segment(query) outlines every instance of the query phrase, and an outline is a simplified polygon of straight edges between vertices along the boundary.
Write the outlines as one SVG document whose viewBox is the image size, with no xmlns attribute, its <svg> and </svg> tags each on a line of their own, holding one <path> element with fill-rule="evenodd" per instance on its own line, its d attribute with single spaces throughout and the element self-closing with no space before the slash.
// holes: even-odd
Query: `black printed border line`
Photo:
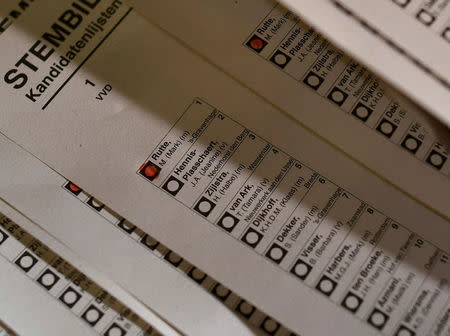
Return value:
<svg viewBox="0 0 450 336">
<path fill-rule="evenodd" d="M 159 245 L 163 246 L 162 250 L 164 251 L 163 253 L 160 249 L 160 254 L 157 254 L 152 251 L 155 255 L 162 259 L 173 267 L 179 269 L 184 265 L 180 263 L 176 264 L 173 264 L 166 258 L 172 251 L 158 242 L 158 241 L 153 238 Z M 205 276 L 213 281 L 209 288 L 204 288 L 215 296 L 214 292 L 216 287 L 221 284 L 210 277 Z M 183 271 L 186 275 L 194 269 L 197 268 L 188 262 L 184 261 L 188 264 L 188 267 Z M 258 321 L 249 320 L 250 323 L 256 326 L 265 331 L 263 323 L 259 324 Z M 233 307 L 228 307 L 234 310 L 238 311 L 239 306 L 242 302 L 242 300 L 236 304 L 233 304 Z M 126 231 L 121 230 L 123 233 L 139 244 L 139 242 L 142 237 L 139 237 L 137 240 L 132 238 L 130 234 L 126 234 Z M 235 292 L 230 291 L 230 293 L 227 297 L 232 294 L 237 296 L 237 302 L 241 298 L 234 293 Z M 408 232 L 412 233 L 410 230 L 399 224 L 395 222 L 395 224 L 399 226 L 404 228 Z M 268 318 L 272 319 L 274 322 L 278 323 L 276 320 L 265 314 L 266 317 L 263 322 Z M 108 221 L 113 225 L 121 222 L 120 217 L 115 223 Z M 77 199 L 88 206 L 88 204 L 80 199 L 75 195 L 74 195 Z M 93 196 L 85 193 L 86 198 L 88 199 Z M 67 181 L 63 186 L 67 185 L 71 181 Z M 391 219 L 387 219 L 390 223 L 394 223 Z M 141 230 L 143 232 L 142 236 L 145 236 L 147 234 Z M 370 206 L 366 204 L 364 209 Z M 438 250 L 442 253 L 446 253 L 442 251 L 436 248 Z M 369 254 L 366 260 L 370 258 L 370 254 Z M 114 216 L 117 216 L 116 214 L 110 213 Z M 436 247 L 431 244 L 427 241 L 431 246 Z M 193 282 L 196 279 L 191 278 Z M 253 311 L 250 315 L 252 316 L 254 313 Z M 95 211 L 94 208 L 90 210 Z M 280 324 L 281 328 L 284 327 Z M 416 237 L 420 237 L 417 234 Z M 291 333 L 290 335 L 296 335 Z M 250 316 L 247 317 L 250 318 Z"/>
<path fill-rule="evenodd" d="M 417 157 L 414 152 L 406 151 L 426 167 L 436 171 L 432 164 L 427 162 L 428 154 L 441 143 L 435 138 L 432 138 L 425 156 L 423 158 Z M 266 58 L 259 53 L 253 51 L 256 55 L 269 62 L 270 64 L 295 81 L 302 84 L 302 80 L 303 76 L 299 79 L 290 74 L 269 61 L 270 57 Z M 384 109 L 374 127 L 369 126 L 365 121 L 363 125 L 374 131 L 376 131 L 376 128 L 380 120 L 384 117 L 385 113 L 391 105 L 396 103 L 390 96 L 385 96 L 389 99 L 389 103 Z M 358 100 L 354 103 L 349 111 L 347 111 L 340 106 L 337 106 L 339 109 L 347 114 L 351 113 L 354 108 L 360 101 L 359 97 Z M 390 138 L 382 137 L 386 140 L 399 147 L 404 150 L 400 142 L 396 143 L 391 136 Z M 410 127 L 415 121 L 415 119 L 410 122 L 410 126 L 405 129 L 404 133 L 401 137 L 403 140 L 410 132 Z M 276 4 L 270 11 L 258 24 L 258 26 L 280 5 Z M 246 46 L 246 42 L 256 33 L 254 29 L 248 36 L 246 40 L 243 42 L 243 46 Z M 437 172 L 445 177 L 450 178 L 450 175 L 446 174 L 442 169 L 438 169 Z M 337 78 L 333 83 L 337 82 L 340 76 L 345 70 L 351 58 Z M 306 76 L 308 74 L 314 65 L 314 62 L 305 72 Z M 279 49 L 279 44 L 278 44 L 270 55 L 273 55 Z M 313 90 L 316 94 L 325 99 L 326 99 L 326 95 L 322 95 L 317 92 L 317 90 Z M 328 48 L 330 45 L 338 50 L 334 45 L 324 38 L 324 40 L 328 41 Z M 378 82 L 382 84 L 374 74 L 372 74 L 373 78 Z M 291 28 L 285 35 L 282 40 L 286 37 L 293 28 Z M 380 136 L 383 135 L 378 132 L 375 132 Z M 325 51 L 326 47 L 319 56 Z M 330 87 L 333 88 L 334 84 Z M 297 22 L 294 26 L 299 23 Z"/>
<path fill-rule="evenodd" d="M 0 321 L 0 336 L 20 336 L 17 334 L 10 328 L 1 320 Z M 1 35 L 1 31 L 0 33 Z"/>
<path fill-rule="evenodd" d="M 211 277 L 191 263 L 180 256 L 182 261 L 178 263 L 172 263 L 167 256 L 174 252 L 135 225 L 134 235 L 126 231 L 118 226 L 122 221 L 127 220 L 115 213 L 112 209 L 106 206 L 101 210 L 106 212 L 117 220 L 113 221 L 103 216 L 101 212 L 97 211 L 86 202 L 93 196 L 85 192 L 80 187 L 80 192 L 85 200 L 81 199 L 78 194 L 75 194 L 66 187 L 72 181 L 66 180 L 62 187 L 79 201 L 85 205 L 98 215 L 111 224 L 123 234 L 140 246 L 160 259 L 170 266 L 182 271 L 188 279 L 192 281 L 197 285 L 204 288 L 207 292 L 216 297 L 228 308 L 240 316 L 245 318 L 248 323 L 258 328 L 266 334 L 269 334 L 264 326 L 264 322 L 270 320 L 278 325 L 277 330 L 281 335 L 283 330 L 288 336 L 298 336 L 284 326 L 271 316 L 266 314 L 228 288 L 223 286 L 220 282 Z M 239 311 L 239 307 L 244 301 L 255 308 L 248 317 Z M 200 282 L 189 274 L 194 270 L 198 270 L 206 275 Z M 220 297 L 216 291 L 217 286 L 222 286 L 229 291 L 225 298 Z M 145 237 L 149 238 L 154 241 L 154 249 L 147 248 L 141 240 Z M 229 297 L 234 297 L 234 301 L 231 305 L 226 301 Z M 207 279 L 211 282 L 209 287 L 205 287 L 203 284 L 207 283 Z M 257 319 L 250 318 L 257 314 L 262 315 Z"/>
<path fill-rule="evenodd" d="M 222 115 L 241 127 L 243 129 L 247 131 L 247 136 L 251 134 L 265 142 L 269 147 L 268 151 L 263 157 L 270 151 L 275 149 L 275 150 L 293 160 L 293 165 L 298 164 L 305 167 L 313 172 L 317 173 L 317 179 L 321 178 L 327 182 L 332 184 L 337 187 L 340 187 L 332 181 L 321 175 L 312 168 L 296 159 L 291 155 L 283 150 L 275 146 L 265 138 L 258 135 L 228 115 L 222 112 L 210 104 L 200 97 L 196 97 L 183 112 L 182 114 L 170 129 L 166 133 L 163 138 L 155 148 L 147 157 L 144 163 L 148 161 L 155 149 L 159 147 L 159 144 L 163 142 L 170 132 L 182 118 L 190 109 L 190 108 L 196 104 L 205 104 L 218 114 Z M 171 194 L 162 188 L 171 177 L 173 173 L 169 173 L 160 186 L 150 183 L 155 186 L 155 187 L 168 193 L 170 197 L 183 206 L 195 212 L 195 211 Z M 138 172 L 141 170 L 137 170 L 136 173 L 138 177 L 147 182 L 150 182 Z M 216 223 L 210 219 L 204 218 L 211 224 L 215 225 Z M 233 238 L 238 240 L 248 248 L 253 249 L 246 245 L 238 238 L 232 236 Z M 195 144 L 200 137 L 199 135 L 189 148 L 190 148 Z M 224 166 L 222 166 L 217 172 L 215 176 L 217 176 L 222 170 Z M 174 167 L 184 159 L 182 158 L 177 161 Z M 249 228 L 251 224 L 248 224 L 244 230 L 245 231 Z M 253 174 L 253 172 L 247 177 L 247 181 Z M 262 161 L 262 160 L 255 166 L 255 170 Z M 223 210 L 220 215 L 225 214 L 226 210 Z M 268 199 L 261 205 L 263 206 L 267 203 Z M 230 201 L 225 209 L 230 205 L 232 201 Z M 269 196 L 274 192 L 275 188 L 269 195 Z M 303 197 L 310 191 L 308 190 Z M 205 187 L 206 190 L 209 187 Z M 208 186 L 212 183 L 211 181 Z M 228 234 L 230 233 L 225 230 Z M 350 194 L 352 193 L 346 192 Z M 223 230 L 225 229 L 219 228 Z"/>
<path fill-rule="evenodd" d="M 98 335 L 107 335 L 109 330 L 113 325 L 117 325 L 120 329 L 124 326 L 117 324 L 120 313 L 114 310 L 114 314 L 110 317 L 108 323 L 105 324 L 103 330 L 97 330 L 95 325 L 89 323 L 83 316 L 90 308 L 93 303 L 102 296 L 114 298 L 110 293 L 104 290 L 98 283 L 94 282 L 77 268 L 60 256 L 54 251 L 33 236 L 12 220 L 10 220 L 10 224 L 14 225 L 14 232 L 19 231 L 23 233 L 19 239 L 2 225 L 0 225 L 8 233 L 8 238 L 12 239 L 23 246 L 14 256 L 7 254 L 0 254 L 6 261 L 20 269 L 21 267 L 16 264 L 17 260 L 25 254 L 30 255 L 37 260 L 31 265 L 30 269 L 39 262 L 44 265 L 39 273 L 33 277 L 29 275 L 28 271 L 25 273 L 36 285 L 47 293 L 51 297 L 59 303 L 63 294 L 70 288 L 78 289 L 77 293 L 81 296 L 76 300 L 74 305 L 79 302 L 82 298 L 87 296 L 89 299 L 84 305 L 79 313 L 72 310 L 72 306 L 60 303 L 74 315 L 80 319 L 93 329 Z M 66 263 L 73 270 L 70 272 L 76 272 L 78 278 L 84 278 L 101 291 L 97 291 L 100 296 L 94 296 L 89 292 L 83 290 L 63 273 L 60 272 L 50 264 L 57 259 L 60 259 L 60 264 Z M 57 293 L 52 294 L 48 289 L 46 290 L 44 285 L 38 281 L 44 273 L 49 270 L 60 278 L 56 281 L 67 281 Z M 138 328 L 133 335 L 137 336 L 143 333 L 146 335 L 161 335 L 154 327 L 138 317 L 138 318 L 145 327 L 145 330 L 127 318 L 122 317 L 124 325 L 129 324 Z M 30 242 L 28 244 L 36 244 L 39 248 L 47 251 L 52 257 L 50 261 L 45 260 L 39 256 L 39 253 L 35 253 L 28 245 L 24 245 L 23 240 Z M 125 304 L 115 299 L 123 308 L 129 309 Z M 126 334 L 132 336 L 128 333 L 132 328 L 126 328 Z M 137 316 L 133 311 L 129 316 Z M 106 312 L 98 318 L 98 322 L 104 315 Z M 0 216 L 7 217 L 0 213 Z M 1 246 L 0 244 L 0 252 L 2 252 Z M 104 304 L 104 300 L 99 300 Z"/>
<path fill-rule="evenodd" d="M 431 277 L 432 279 L 432 272 L 430 271 L 423 279 L 415 294 L 409 303 L 416 303 L 421 294 L 420 290 Z M 408 315 L 414 307 L 414 306 L 403 313 L 401 318 L 396 323 L 394 328 L 395 332 L 395 335 L 399 335 L 399 331 L 404 323 L 404 322 Z M 366 320 L 368 320 L 375 310 L 373 308 L 366 316 Z M 413 246 L 413 244 L 409 244 L 411 245 L 406 248 L 405 256 Z M 439 318 L 440 314 L 437 314 L 433 324 L 439 322 Z M 431 333 L 433 326 L 429 325 L 426 333 Z M 381 292 L 386 292 L 387 288 L 390 286 L 388 282 Z M 447 306 L 444 304 L 441 311 L 442 312 L 446 311 Z M 442 253 L 436 254 L 436 259 L 438 259 L 439 254 L 442 258 Z M 395 268 L 394 272 L 399 267 L 399 263 Z M 433 262 L 432 269 L 436 264 L 436 262 Z M 417 243 L 417 236 L 416 234 L 415 239 Z M 373 307 L 376 309 L 376 306 Z"/>
<path fill-rule="evenodd" d="M 212 117 L 205 126 L 205 127 L 202 131 L 191 144 L 188 150 L 195 144 L 198 138 L 202 135 L 212 122 L 217 116 L 223 114 L 213 106 L 207 103 L 203 99 L 197 98 L 192 101 L 168 130 L 161 139 L 158 143 L 155 149 L 159 147 L 165 140 L 170 133 L 175 127 L 189 111 L 193 106 L 200 105 L 205 105 L 211 109 L 211 111 L 208 116 Z M 150 161 L 153 151 L 147 157 L 144 162 L 144 164 Z M 162 187 L 166 181 L 170 178 L 170 174 L 160 183 Z M 137 176 L 142 176 L 140 173 L 141 169 L 140 167 L 136 172 Z M 177 164 L 184 158 L 180 158 L 176 164 Z M 229 118 L 233 121 L 235 120 Z"/>
<path fill-rule="evenodd" d="M 448 253 L 427 240 L 421 237 L 403 225 L 399 223 L 376 208 L 365 202 L 350 192 L 342 188 L 341 191 L 344 192 L 358 200 L 366 205 L 366 208 L 370 208 L 374 211 L 378 212 L 386 218 L 385 221 L 395 222 L 399 226 L 411 233 L 431 246 L 441 253 L 446 254 Z M 338 187 L 338 185 L 324 176 L 320 174 L 310 167 L 295 159 L 294 157 L 277 147 L 279 151 L 292 158 L 303 166 L 318 174 L 318 178 L 321 177 L 327 181 Z M 263 257 L 265 257 L 265 253 L 259 253 L 253 248 L 241 241 L 239 237 L 235 237 L 223 229 L 215 225 L 219 229 L 227 233 L 231 238 L 235 239 L 246 248 Z M 221 114 L 235 122 L 240 126 L 247 130 L 251 133 L 265 141 L 273 147 L 273 144 L 258 135 L 254 132 L 224 113 L 220 112 Z M 208 103 L 203 99 L 197 96 L 189 106 L 183 113 L 183 115 L 188 111 L 190 106 L 194 104 L 196 101 L 200 101 L 217 111 L 219 111 L 212 105 Z M 168 194 L 170 197 L 190 210 L 196 212 L 169 193 Z M 290 273 L 290 269 L 284 269 L 278 265 L 279 268 L 298 280 L 296 276 Z M 339 301 L 334 302 L 331 298 L 328 298 L 331 303 L 338 306 L 340 305 Z M 377 247 L 381 240 L 380 239 L 374 247 L 371 250 L 368 256 L 369 257 L 373 250 Z M 303 282 L 298 281 L 309 288 L 314 288 L 314 285 L 310 286 Z M 351 315 L 364 322 L 366 321 L 355 315 Z M 150 183 L 150 184 L 159 189 L 163 190 L 162 188 Z M 216 224 L 207 219 L 205 219 L 213 225 Z M 298 260 L 301 250 L 296 257 Z M 430 273 L 435 264 L 428 271 Z M 270 247 L 274 240 L 268 245 Z M 322 276 L 325 272 L 321 272 Z M 150 182 L 143 178 L 148 183 Z M 219 170 L 215 176 L 220 172 Z M 180 118 L 177 120 L 181 120 L 181 116 Z M 406 310 L 408 307 L 405 308 L 405 312 Z M 331 211 L 330 207 L 329 211 Z"/>
<path fill-rule="evenodd" d="M 259 26 L 269 17 L 269 16 L 273 11 L 279 7 L 281 7 L 283 8 L 290 13 L 294 15 L 295 18 L 293 27 L 300 21 L 296 14 L 284 7 L 283 7 L 278 3 L 276 3 L 270 10 L 266 16 L 256 25 Z M 248 42 L 250 39 L 253 35 L 255 31 L 254 29 L 247 37 L 244 43 L 245 44 L 247 40 Z"/>
<path fill-rule="evenodd" d="M 287 152 L 275 146 L 270 142 L 263 137 L 259 136 L 258 134 L 247 128 L 239 122 L 229 116 L 225 113 L 219 110 L 205 100 L 200 97 L 196 97 L 188 106 L 180 117 L 177 122 L 181 119 L 183 115 L 187 113 L 189 109 L 195 102 L 199 101 L 207 105 L 222 115 L 236 123 L 236 124 L 249 131 L 249 134 L 252 134 L 261 139 L 271 146 L 271 148 L 276 148 L 279 152 L 284 154 L 294 159 L 294 161 L 309 169 L 313 172 L 317 173 L 317 178 L 323 178 L 328 182 L 338 187 L 340 186 L 334 182 L 323 175 L 319 173 L 314 169 L 309 166 L 298 160 Z M 397 223 L 399 223 L 392 218 L 387 216 L 381 211 L 369 204 L 365 202 L 355 195 L 347 190 L 341 187 L 342 192 L 344 192 L 358 200 L 364 203 L 369 207 L 378 212 L 387 218 Z M 176 201 L 192 211 L 195 211 L 189 207 L 172 195 L 168 194 L 171 197 Z M 433 246 L 443 252 L 449 253 L 439 248 L 427 240 L 426 240 L 421 237 L 420 238 Z M 163 184 L 159 187 L 151 182 L 150 184 L 159 189 L 163 191 L 162 186 Z M 400 224 L 398 224 L 408 231 L 417 235 L 417 234 L 410 230 L 406 227 Z M 210 221 L 211 220 L 205 219 L 212 224 L 216 224 Z M 140 178 L 141 176 L 138 171 L 136 173 Z M 147 179 L 143 178 L 143 181 L 149 182 Z M 215 176 L 220 173 L 219 169 Z M 168 132 L 164 135 L 166 136 L 170 133 Z M 151 156 L 147 156 L 148 159 Z M 159 146 L 157 145 L 155 149 Z"/>
<path fill-rule="evenodd" d="M 413 63 L 420 68 L 431 77 L 438 81 L 444 88 L 450 91 L 450 83 L 446 79 L 435 72 L 431 69 L 425 64 L 414 56 L 409 53 L 391 39 L 383 34 L 366 21 L 358 17 L 356 13 L 355 13 L 344 4 L 343 4 L 338 0 L 329 0 L 340 10 L 348 16 L 356 21 L 364 28 L 375 36 L 377 36 L 380 40 L 384 41 L 387 45 L 395 50 L 400 54 L 404 56 L 409 59 Z"/>
<path fill-rule="evenodd" d="M 87 61 L 98 49 L 103 43 L 112 33 L 122 22 L 128 15 L 133 9 L 134 8 L 129 8 L 127 11 L 112 28 L 87 56 L 72 73 L 56 91 L 43 106 L 41 110 L 45 110 L 46 108 L 60 92 L 65 86 L 73 77 L 78 71 Z"/>
</svg>

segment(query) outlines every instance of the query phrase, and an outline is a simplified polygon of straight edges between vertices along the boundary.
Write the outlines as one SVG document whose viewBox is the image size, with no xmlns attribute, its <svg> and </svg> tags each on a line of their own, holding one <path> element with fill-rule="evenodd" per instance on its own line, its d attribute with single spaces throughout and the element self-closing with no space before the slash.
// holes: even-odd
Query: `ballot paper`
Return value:
<svg viewBox="0 0 450 336">
<path fill-rule="evenodd" d="M 242 77 L 237 77 L 231 67 L 211 65 L 210 54 L 199 55 L 195 42 L 189 48 L 166 27 L 154 25 L 120 1 L 50 1 L 48 6 L 35 6 L 26 11 L 1 37 L 2 57 L 0 67 L 5 76 L 0 88 L 4 111 L 0 124 L 1 132 L 68 179 L 60 187 L 77 196 L 96 209 L 106 204 L 141 229 L 292 331 L 304 335 L 326 335 L 332 330 L 341 335 L 445 334 L 449 332 L 448 239 L 450 232 L 448 218 L 448 163 L 441 147 L 427 147 L 430 152 L 416 156 L 400 150 L 400 136 L 392 115 L 410 115 L 386 97 L 383 101 L 386 111 L 379 114 L 375 132 L 361 127 L 358 120 L 346 118 L 336 105 L 345 106 L 346 92 L 331 84 L 330 100 L 288 83 L 285 88 L 291 92 L 296 114 L 277 102 L 287 98 L 279 92 L 286 82 L 268 81 L 275 92 L 267 96 L 247 82 L 249 73 L 255 74 L 255 82 L 264 80 L 253 70 L 267 68 L 268 61 L 255 52 L 268 45 L 267 40 L 252 38 L 259 22 L 246 23 L 251 28 L 239 43 L 240 57 L 256 65 L 243 70 Z M 114 262 L 103 265 L 115 282 L 125 287 L 125 277 L 137 275 L 123 270 L 131 266 L 137 272 L 142 264 L 119 258 L 116 253 Z M 32 219 L 72 248 L 94 235 L 72 234 L 68 228 Z M 5 177 L 3 182 L 11 200 L 16 191 L 15 207 L 24 208 L 27 202 L 21 182 Z M 288 77 L 277 65 L 266 72 L 277 78 Z M 16 164 L 19 177 L 33 174 L 27 165 Z M 145 282 L 135 280 L 127 289 L 135 295 Z M 330 133 L 321 133 L 314 126 L 320 118 Z M 237 28 L 242 27 L 237 13 L 227 17 Z M 222 13 L 232 12 L 228 2 L 224 2 Z M 89 258 L 99 266 L 98 254 L 93 253 Z M 219 34 L 218 41 L 225 45 L 230 41 Z M 180 13 L 165 10 L 175 20 Z M 277 334 L 279 330 L 271 323 L 270 333 Z M 44 206 L 27 213 L 45 212 Z M 379 163 L 381 154 L 391 161 Z M 408 193 L 425 204 L 415 202 Z M 185 25 L 196 30 L 204 27 Z M 121 224 L 130 231 L 132 226 Z"/>
<path fill-rule="evenodd" d="M 450 127 L 450 115 L 449 111 L 450 101 L 450 4 L 448 0 L 384 0 L 380 1 L 338 0 L 305 1 L 299 0 L 281 0 L 285 5 L 293 10 L 350 53 L 362 60 L 373 69 L 431 112 Z"/>
<path fill-rule="evenodd" d="M 356 60 L 325 39 L 317 29 L 302 22 L 294 13 L 272 1 L 249 0 L 244 2 L 214 0 L 206 2 L 198 0 L 187 2 L 130 0 L 134 7 L 164 29 L 178 38 L 180 42 L 193 49 L 227 72 L 292 117 L 378 174 L 430 207 L 449 217 L 450 181 L 450 161 L 448 157 L 448 147 L 450 136 L 448 129 L 438 130 L 423 111 L 400 96 Z M 321 1 L 310 1 L 308 6 L 320 5 Z M 443 103 L 442 111 L 448 111 L 449 104 Z M 328 26 L 333 21 L 331 17 L 326 20 Z M 442 94 L 436 101 L 444 102 Z"/>
<path fill-rule="evenodd" d="M 4 323 L 14 326 L 14 330 L 20 335 L 103 335 L 107 336 L 120 335 L 147 335 L 151 336 L 164 335 L 176 336 L 180 334 L 128 294 L 78 258 L 9 205 L 0 199 L 0 266 L 2 270 L 0 280 L 0 312 Z M 38 234 L 41 239 L 37 239 L 30 232 Z M 59 253 L 55 253 L 53 249 L 57 249 Z M 102 282 L 102 287 L 97 284 Z"/>
<path fill-rule="evenodd" d="M 279 336 L 292 334 L 278 322 L 188 262 L 136 226 L 84 191 L 78 186 L 62 177 L 38 160 L 4 137 L 0 137 L 0 152 L 8 158 L 0 163 L 0 197 L 6 199 L 18 209 L 67 246 L 110 278 L 114 280 L 136 297 L 185 334 L 200 335 L 267 335 L 267 331 L 276 331 Z M 211 292 L 211 297 L 204 292 Z"/>
</svg>

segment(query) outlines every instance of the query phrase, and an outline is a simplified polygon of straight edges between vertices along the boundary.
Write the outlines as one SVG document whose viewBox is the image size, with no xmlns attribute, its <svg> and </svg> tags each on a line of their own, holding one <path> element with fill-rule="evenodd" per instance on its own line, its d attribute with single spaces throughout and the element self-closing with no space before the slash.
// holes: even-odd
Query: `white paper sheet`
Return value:
<svg viewBox="0 0 450 336">
<path fill-rule="evenodd" d="M 0 308 L 3 321 L 14 328 L 20 335 L 102 335 L 106 336 L 119 335 L 168 335 L 179 336 L 179 333 L 131 296 L 60 244 L 6 203 L 0 200 L 1 224 L 0 234 L 1 292 Z"/>
<path fill-rule="evenodd" d="M 1 126 L 5 133 L 24 146 L 40 159 L 78 184 L 172 249 L 294 331 L 307 335 L 326 334 L 338 324 L 343 335 L 353 333 L 375 335 L 381 328 L 385 334 L 393 334 L 404 328 L 427 332 L 442 324 L 447 328 L 445 315 L 448 298 L 446 252 L 450 230 L 448 222 L 421 206 L 332 147 L 238 83 L 206 63 L 136 14 L 120 7 L 114 20 L 121 20 L 114 30 L 73 75 L 67 69 L 35 103 L 27 102 L 24 91 L 2 88 L 6 109 Z M 22 39 L 35 40 L 14 25 L 2 37 L 1 45 L 8 46 L 2 63 L 13 64 L 26 48 L 16 42 Z M 417 325 L 408 317 L 413 308 L 424 303 L 421 293 L 434 293 L 437 286 L 439 299 L 432 298 L 433 314 Z M 51 24 L 43 8 L 22 17 L 28 19 L 27 29 L 36 31 Z M 49 68 L 43 67 L 31 75 L 26 92 L 41 80 Z M 101 11 L 110 2 L 102 2 L 96 10 Z M 65 10 L 64 4 L 58 1 L 59 10 Z M 66 51 L 71 40 L 60 49 Z M 13 182 L 10 190 L 18 190 Z M 423 223 L 432 223 L 432 230 Z M 88 55 L 91 48 L 81 52 Z"/>
<path fill-rule="evenodd" d="M 134 7 L 184 43 L 271 102 L 337 147 L 414 197 L 448 217 L 450 212 L 447 202 L 450 197 L 450 161 L 448 157 L 449 131 L 437 128 L 421 110 L 397 94 L 359 63 L 330 43 L 316 30 L 298 20 L 293 13 L 272 1 L 262 1 L 254 0 L 236 3 L 232 1 L 207 1 L 195 0 L 188 3 L 132 0 Z M 261 43 L 261 49 L 252 48 L 251 43 Z M 317 1 L 307 4 L 314 7 Z"/>
<path fill-rule="evenodd" d="M 154 254 L 148 253 L 157 242 L 146 236 L 145 245 L 133 226 L 112 211 L 105 208 L 103 204 L 94 207 L 98 201 L 83 193 L 72 193 L 65 179 L 1 135 L 0 153 L 9 159 L 2 160 L 0 179 L 0 195 L 41 226 L 45 230 L 87 261 L 91 265 L 102 271 L 108 277 L 99 282 L 101 286 L 106 279 L 114 280 L 142 302 L 152 308 L 165 319 L 187 334 L 204 335 L 253 334 L 244 323 L 218 301 L 208 295 L 203 289 L 163 262 L 162 255 L 168 258 L 167 249 L 158 247 Z M 135 239 L 129 240 L 123 233 L 129 231 L 127 224 L 133 229 L 129 236 Z M 47 237 L 40 237 L 41 231 L 33 232 L 40 240 Z M 230 298 L 230 304 L 238 298 Z"/>
<path fill-rule="evenodd" d="M 2 304 L 0 306 L 2 317 L 10 323 L 16 326 L 17 332 L 21 335 L 79 335 L 81 332 L 84 335 L 97 335 L 94 331 L 81 321 L 72 317 L 71 313 L 58 305 L 55 306 L 54 301 L 45 293 L 41 291 L 22 274 L 8 262 L 1 258 L 0 261 L 0 266 L 2 270 L 0 280 L 0 295 Z M 11 286 L 12 281 L 16 286 Z"/>
<path fill-rule="evenodd" d="M 331 0 L 312 1 L 292 0 L 283 0 L 282 2 L 316 27 L 333 41 L 366 64 L 373 70 L 432 113 L 443 122 L 450 126 L 450 69 L 449 63 L 450 55 L 450 6 L 447 0 L 432 1 L 420 0 L 387 0 L 372 2 L 353 0 L 349 1 Z"/>
</svg>

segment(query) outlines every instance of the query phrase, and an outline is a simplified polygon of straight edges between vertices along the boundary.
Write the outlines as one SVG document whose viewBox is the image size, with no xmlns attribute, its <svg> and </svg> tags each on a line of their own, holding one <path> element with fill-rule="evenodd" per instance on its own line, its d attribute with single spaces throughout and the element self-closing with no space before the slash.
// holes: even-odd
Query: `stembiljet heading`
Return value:
<svg viewBox="0 0 450 336">
<path fill-rule="evenodd" d="M 110 5 L 94 19 L 88 20 L 89 14 L 104 0 L 77 0 L 72 3 L 70 8 L 66 9 L 50 27 L 48 30 L 41 35 L 41 39 L 36 40 L 31 46 L 4 75 L 4 82 L 16 89 L 22 89 L 27 83 L 32 75 L 45 65 L 56 49 L 63 45 L 67 38 L 84 22 L 85 24 L 79 39 L 74 40 L 65 52 L 59 53 L 59 59 L 54 59 L 44 77 L 32 88 L 28 88 L 25 94 L 25 96 L 34 103 L 49 88 L 52 83 L 90 42 L 96 35 L 104 31 L 104 27 L 116 13 L 118 8 L 122 5 L 122 1 L 118 0 L 111 1 Z"/>
</svg>

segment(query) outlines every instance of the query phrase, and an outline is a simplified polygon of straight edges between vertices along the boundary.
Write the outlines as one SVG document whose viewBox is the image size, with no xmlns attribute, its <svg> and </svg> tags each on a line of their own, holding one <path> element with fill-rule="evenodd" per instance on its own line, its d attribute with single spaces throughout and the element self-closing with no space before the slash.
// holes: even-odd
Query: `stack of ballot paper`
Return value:
<svg viewBox="0 0 450 336">
<path fill-rule="evenodd" d="M 386 335 L 391 336 L 450 335 L 450 69 L 450 0 L 283 0 L 279 3 L 271 0 L 2 0 L 0 10 L 0 335 L 70 335 L 134 336 L 155 335 Z"/>
</svg>

